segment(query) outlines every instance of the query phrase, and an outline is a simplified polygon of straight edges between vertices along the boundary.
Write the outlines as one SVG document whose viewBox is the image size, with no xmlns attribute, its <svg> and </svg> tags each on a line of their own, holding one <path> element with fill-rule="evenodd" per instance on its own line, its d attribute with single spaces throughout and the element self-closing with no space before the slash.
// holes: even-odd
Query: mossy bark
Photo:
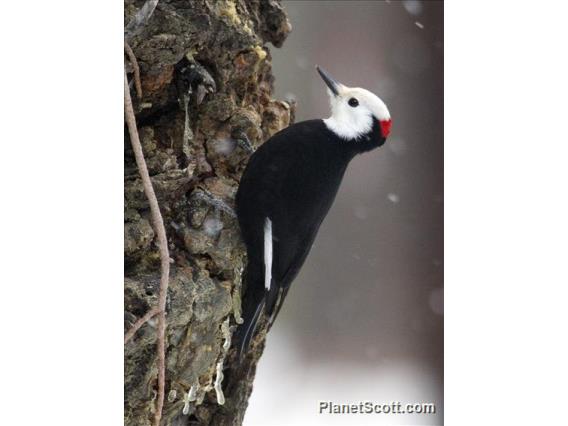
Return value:
<svg viewBox="0 0 568 426">
<path fill-rule="evenodd" d="M 250 394 L 256 366 L 264 345 L 264 333 L 260 333 L 249 356 L 239 365 L 228 340 L 240 316 L 242 272 L 246 255 L 232 209 L 239 180 L 252 150 L 290 122 L 294 113 L 287 103 L 272 99 L 273 79 L 267 42 L 280 48 L 291 27 L 279 2 L 266 0 L 195 0 L 173 1 L 161 0 L 145 26 L 127 37 L 140 64 L 143 99 L 137 99 L 133 90 L 134 105 L 143 149 L 166 227 L 172 264 L 167 302 L 167 325 L 166 396 L 162 425 L 241 425 Z M 127 329 L 157 303 L 159 283 L 159 258 L 154 231 L 150 225 L 149 209 L 126 134 L 125 146 L 125 325 Z M 125 424 L 140 426 L 152 424 L 157 385 L 156 328 L 151 320 L 125 345 Z M 125 0 L 125 23 L 129 23 L 145 1 Z M 224 377 L 219 386 L 220 371 Z"/>
</svg>

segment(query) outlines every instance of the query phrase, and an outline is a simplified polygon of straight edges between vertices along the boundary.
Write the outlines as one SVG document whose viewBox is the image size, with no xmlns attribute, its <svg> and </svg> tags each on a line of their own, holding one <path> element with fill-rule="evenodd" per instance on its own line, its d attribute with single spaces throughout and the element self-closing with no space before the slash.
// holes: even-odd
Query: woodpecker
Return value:
<svg viewBox="0 0 568 426">
<path fill-rule="evenodd" d="M 376 95 L 365 89 L 348 87 L 338 82 L 323 69 L 315 66 L 327 86 L 332 115 L 326 119 L 315 119 L 297 123 L 275 134 L 254 152 L 243 174 L 236 196 L 236 211 L 242 236 L 246 246 L 248 258 L 245 276 L 246 290 L 243 300 L 243 321 L 237 332 L 239 358 L 243 359 L 262 315 L 272 324 L 280 309 L 291 285 L 307 257 L 322 222 L 332 205 L 349 162 L 357 155 L 374 149 L 384 144 L 391 130 L 391 117 L 385 103 Z"/>
</svg>

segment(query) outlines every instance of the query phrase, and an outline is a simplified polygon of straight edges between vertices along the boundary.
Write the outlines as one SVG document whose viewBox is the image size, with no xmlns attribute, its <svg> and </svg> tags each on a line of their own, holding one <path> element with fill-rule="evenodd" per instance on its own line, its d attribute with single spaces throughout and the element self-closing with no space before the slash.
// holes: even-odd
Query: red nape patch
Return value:
<svg viewBox="0 0 568 426">
<path fill-rule="evenodd" d="M 391 130 L 392 120 L 390 119 L 388 120 L 381 120 L 380 123 L 382 134 L 385 139 L 389 135 Z"/>
</svg>

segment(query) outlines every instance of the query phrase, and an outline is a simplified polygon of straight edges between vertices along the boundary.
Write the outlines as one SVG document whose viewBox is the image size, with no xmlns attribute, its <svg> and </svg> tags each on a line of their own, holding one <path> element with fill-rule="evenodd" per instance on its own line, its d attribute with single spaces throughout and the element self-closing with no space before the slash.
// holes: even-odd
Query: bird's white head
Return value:
<svg viewBox="0 0 568 426">
<path fill-rule="evenodd" d="M 386 139 L 389 135 L 392 121 L 388 109 L 383 101 L 377 96 L 371 92 L 365 89 L 348 87 L 338 82 L 325 71 L 319 67 L 315 67 L 327 85 L 329 94 L 332 113 L 331 117 L 324 120 L 327 127 L 341 138 L 348 140 L 352 140 L 372 133 L 375 121 L 379 125 L 382 138 Z"/>
</svg>

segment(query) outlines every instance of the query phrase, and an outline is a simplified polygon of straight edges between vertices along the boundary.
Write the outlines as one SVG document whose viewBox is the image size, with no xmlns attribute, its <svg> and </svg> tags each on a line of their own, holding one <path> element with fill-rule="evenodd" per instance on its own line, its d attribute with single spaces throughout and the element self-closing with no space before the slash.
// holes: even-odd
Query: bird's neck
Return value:
<svg viewBox="0 0 568 426">
<path fill-rule="evenodd" d="M 343 137 L 335 132 L 328 126 L 329 131 L 333 133 L 335 138 L 339 144 L 353 156 L 362 153 L 370 151 L 383 145 L 386 139 L 382 135 L 379 121 L 373 118 L 373 124 L 371 130 L 363 134 L 356 137 L 350 138 Z"/>
</svg>

